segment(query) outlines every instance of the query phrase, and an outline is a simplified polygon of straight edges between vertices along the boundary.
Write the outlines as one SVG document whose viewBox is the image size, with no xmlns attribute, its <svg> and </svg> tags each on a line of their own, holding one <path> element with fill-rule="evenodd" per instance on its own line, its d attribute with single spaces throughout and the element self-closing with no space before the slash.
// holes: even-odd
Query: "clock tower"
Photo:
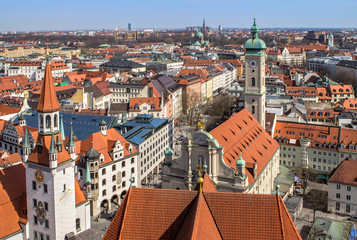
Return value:
<svg viewBox="0 0 357 240">
<path fill-rule="evenodd" d="M 38 115 L 38 124 L 39 134 L 36 146 L 28 157 L 26 164 L 27 211 L 29 231 L 29 239 L 39 239 L 48 240 L 63 239 L 72 235 L 76 234 L 76 211 L 75 188 L 75 163 L 66 149 L 64 143 L 65 142 L 60 133 L 59 122 L 59 116 L 60 106 L 56 94 L 50 64 L 47 62 L 44 78 L 42 83 L 40 99 L 37 109 Z"/>
<path fill-rule="evenodd" d="M 245 98 L 245 106 L 252 114 L 256 118 L 263 128 L 265 128 L 265 105 L 266 99 L 265 76 L 265 52 L 266 46 L 263 40 L 259 39 L 258 35 L 259 31 L 254 18 L 254 23 L 251 29 L 251 39 L 247 40 L 245 44 L 246 53 L 245 56 L 245 90 L 244 94 Z"/>
</svg>

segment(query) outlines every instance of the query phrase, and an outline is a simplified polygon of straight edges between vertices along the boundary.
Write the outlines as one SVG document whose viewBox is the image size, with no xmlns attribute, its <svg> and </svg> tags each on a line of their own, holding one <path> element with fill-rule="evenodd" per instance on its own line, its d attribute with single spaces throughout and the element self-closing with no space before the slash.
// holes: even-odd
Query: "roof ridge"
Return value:
<svg viewBox="0 0 357 240">
<path fill-rule="evenodd" d="M 283 209 L 285 209 L 285 211 L 287 214 L 288 219 L 289 217 L 290 223 L 292 226 L 297 236 L 301 238 L 299 239 L 302 239 L 299 232 L 296 227 L 296 226 L 291 217 L 287 208 L 286 207 L 286 206 L 283 201 L 283 200 L 279 194 L 279 201 L 283 203 L 284 204 L 281 204 Z"/>
<path fill-rule="evenodd" d="M 219 228 L 217 224 L 216 219 L 215 219 L 213 214 L 212 213 L 210 206 L 208 203 L 204 194 L 204 192 L 202 192 L 202 195 L 205 202 L 208 208 L 214 222 L 219 233 L 221 237 L 222 240 L 223 238 L 223 237 Z M 217 192 L 218 194 L 218 191 Z"/>
<path fill-rule="evenodd" d="M 281 224 L 280 223 L 282 234 L 283 239 L 285 239 L 285 235 L 284 231 L 283 220 L 281 209 L 279 196 L 281 195 L 277 194 L 276 193 L 277 206 L 278 204 L 279 217 Z"/>
<path fill-rule="evenodd" d="M 127 198 L 125 205 L 124 210 L 122 221 L 122 222 L 119 233 L 118 240 L 122 239 L 121 238 L 120 233 L 122 232 L 125 221 L 125 218 L 127 214 L 127 211 L 130 197 L 132 190 L 132 188 L 129 188 L 127 193 L 125 197 L 126 198 Z"/>
</svg>

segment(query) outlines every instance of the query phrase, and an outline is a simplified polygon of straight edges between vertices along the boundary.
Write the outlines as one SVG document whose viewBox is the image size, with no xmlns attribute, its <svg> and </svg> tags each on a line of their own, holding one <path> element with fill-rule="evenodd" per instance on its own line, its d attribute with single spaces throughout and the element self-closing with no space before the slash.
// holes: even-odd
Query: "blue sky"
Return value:
<svg viewBox="0 0 357 240">
<path fill-rule="evenodd" d="M 357 7 L 357 0 L 232 0 L 125 0 L 45 0 L 0 0 L 0 31 L 7 31 L 11 30 L 22 31 L 57 30 L 96 29 L 113 29 L 115 25 L 126 30 L 128 21 L 132 23 L 132 28 L 182 28 L 189 26 L 202 24 L 202 19 L 206 18 L 206 26 L 217 27 L 220 23 L 224 27 L 251 27 L 253 14 L 256 14 L 259 27 L 303 27 L 312 28 L 316 27 L 331 28 L 357 28 L 357 15 L 355 11 Z"/>
</svg>

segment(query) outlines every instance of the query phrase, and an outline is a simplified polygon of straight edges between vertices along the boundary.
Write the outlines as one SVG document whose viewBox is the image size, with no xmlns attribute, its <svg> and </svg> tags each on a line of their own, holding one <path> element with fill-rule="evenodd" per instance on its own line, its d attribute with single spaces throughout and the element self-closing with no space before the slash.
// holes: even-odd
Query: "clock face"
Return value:
<svg viewBox="0 0 357 240">
<path fill-rule="evenodd" d="M 34 175 L 36 182 L 41 183 L 44 181 L 44 174 L 39 169 L 35 171 Z"/>
<path fill-rule="evenodd" d="M 255 60 L 251 60 L 249 63 L 249 66 L 253 68 L 255 68 L 257 66 L 257 62 Z"/>
</svg>

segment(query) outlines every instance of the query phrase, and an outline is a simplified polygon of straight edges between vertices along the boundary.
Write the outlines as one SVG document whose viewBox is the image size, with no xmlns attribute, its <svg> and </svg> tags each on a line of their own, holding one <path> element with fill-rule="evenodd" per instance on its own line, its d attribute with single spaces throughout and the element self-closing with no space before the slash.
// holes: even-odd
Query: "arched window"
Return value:
<svg viewBox="0 0 357 240">
<path fill-rule="evenodd" d="M 58 118 L 56 113 L 54 116 L 54 126 L 55 128 L 58 127 Z"/>
<path fill-rule="evenodd" d="M 40 118 L 40 127 L 43 128 L 43 124 L 44 118 L 43 120 L 43 115 L 41 115 Z"/>
<path fill-rule="evenodd" d="M 252 77 L 251 85 L 254 86 L 255 86 L 255 77 Z"/>
<path fill-rule="evenodd" d="M 51 119 L 50 115 L 47 115 L 46 118 L 46 128 L 51 128 Z"/>
<path fill-rule="evenodd" d="M 255 114 L 255 106 L 252 106 L 252 114 Z"/>
</svg>

